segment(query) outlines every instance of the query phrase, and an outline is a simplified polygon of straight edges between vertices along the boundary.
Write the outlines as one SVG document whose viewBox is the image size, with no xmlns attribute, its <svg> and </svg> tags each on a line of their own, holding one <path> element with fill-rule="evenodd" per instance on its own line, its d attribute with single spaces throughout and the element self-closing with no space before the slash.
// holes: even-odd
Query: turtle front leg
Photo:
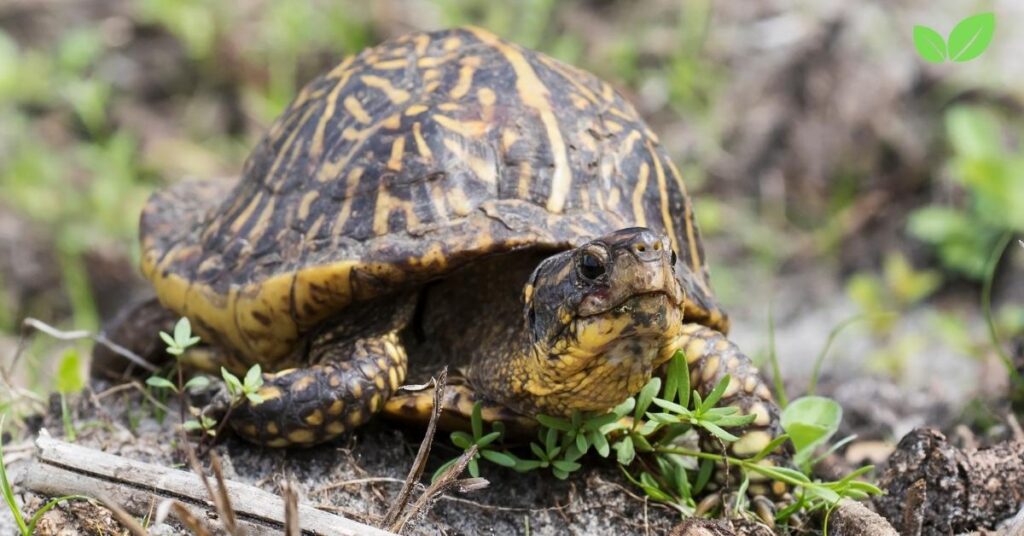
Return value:
<svg viewBox="0 0 1024 536">
<path fill-rule="evenodd" d="M 683 325 L 679 334 L 662 352 L 663 356 L 670 356 L 679 350 L 683 351 L 689 366 L 691 386 L 704 396 L 710 393 L 727 373 L 731 378 L 719 402 L 720 406 L 739 407 L 742 414 L 756 416 L 751 423 L 739 429 L 729 429 L 740 439 L 727 445 L 728 454 L 741 458 L 750 457 L 758 453 L 782 432 L 779 416 L 780 412 L 769 388 L 748 356 L 720 332 L 700 324 L 690 323 Z M 706 432 L 702 440 L 707 445 L 719 445 L 718 440 Z M 771 490 L 777 496 L 785 493 L 784 487 Z M 763 463 L 773 463 L 773 458 L 769 456 Z"/>
<path fill-rule="evenodd" d="M 294 368 L 263 375 L 264 382 L 258 393 L 263 400 L 257 404 L 245 399 L 237 401 L 228 416 L 230 426 L 242 437 L 251 442 L 270 447 L 307 446 L 328 441 L 363 424 L 383 408 L 385 403 L 404 381 L 407 369 L 406 353 L 395 331 L 381 336 L 357 339 L 350 343 L 311 349 L 315 364 L 304 368 Z"/>
</svg>

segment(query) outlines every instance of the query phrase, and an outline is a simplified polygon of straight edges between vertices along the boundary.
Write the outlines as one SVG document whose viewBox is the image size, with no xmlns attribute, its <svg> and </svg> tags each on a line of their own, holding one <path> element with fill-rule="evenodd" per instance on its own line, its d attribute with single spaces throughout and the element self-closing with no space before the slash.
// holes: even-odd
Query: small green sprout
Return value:
<svg viewBox="0 0 1024 536">
<path fill-rule="evenodd" d="M 248 399 L 251 404 L 259 404 L 263 402 L 263 397 L 257 393 L 263 384 L 263 379 L 260 365 L 256 364 L 251 367 L 247 372 L 243 381 L 223 367 L 221 369 L 222 376 L 233 403 L 239 402 L 243 397 Z"/>
<path fill-rule="evenodd" d="M 167 353 L 177 356 L 181 356 L 188 348 L 197 344 L 200 342 L 200 338 L 192 335 L 190 322 L 187 317 L 182 317 L 175 325 L 173 332 L 173 336 L 165 332 L 161 331 L 159 334 L 161 338 L 167 345 Z"/>
<path fill-rule="evenodd" d="M 484 425 L 482 417 L 482 405 L 478 402 L 474 404 L 471 419 L 471 434 L 461 431 L 452 432 L 450 437 L 453 444 L 467 452 L 475 444 L 478 449 L 477 454 L 467 463 L 467 469 L 473 478 L 480 476 L 478 459 L 483 458 L 497 465 L 510 468 L 516 465 L 517 459 L 509 453 L 498 451 L 491 446 L 504 436 L 505 428 L 502 422 L 493 423 L 491 432 L 484 434 Z M 445 471 L 459 459 L 455 458 L 445 463 L 436 470 L 432 477 L 432 481 L 436 481 Z"/>
<path fill-rule="evenodd" d="M 210 436 L 216 436 L 217 421 L 209 416 L 197 414 L 195 419 L 186 420 L 182 425 L 183 429 L 188 432 L 200 431 Z"/>
</svg>

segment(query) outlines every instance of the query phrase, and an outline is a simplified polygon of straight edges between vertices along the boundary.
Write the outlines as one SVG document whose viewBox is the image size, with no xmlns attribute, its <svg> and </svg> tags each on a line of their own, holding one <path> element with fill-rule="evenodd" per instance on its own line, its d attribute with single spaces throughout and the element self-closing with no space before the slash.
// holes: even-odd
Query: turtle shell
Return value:
<svg viewBox="0 0 1024 536">
<path fill-rule="evenodd" d="M 250 361 L 271 364 L 287 355 L 306 334 L 352 303 L 378 297 L 440 277 L 481 256 L 524 248 L 566 249 L 622 227 L 645 226 L 665 233 L 709 304 L 711 299 L 699 235 L 681 175 L 637 112 L 606 81 L 547 56 L 505 41 L 479 28 L 467 28 L 406 35 L 351 57 L 305 86 L 249 156 L 241 179 L 233 182 L 181 183 L 152 196 L 141 218 L 142 267 L 164 305 L 190 318 L 206 340 L 231 348 Z"/>
</svg>

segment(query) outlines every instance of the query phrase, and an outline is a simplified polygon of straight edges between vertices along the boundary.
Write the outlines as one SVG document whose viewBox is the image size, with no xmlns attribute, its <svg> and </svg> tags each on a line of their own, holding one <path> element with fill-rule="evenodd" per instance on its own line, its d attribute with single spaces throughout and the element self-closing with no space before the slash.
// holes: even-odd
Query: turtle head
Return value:
<svg viewBox="0 0 1024 536">
<path fill-rule="evenodd" d="M 640 389 L 660 362 L 661 350 L 681 327 L 686 294 L 680 270 L 684 270 L 665 237 L 647 228 L 630 228 L 617 231 L 543 260 L 535 270 L 525 290 L 526 351 L 522 352 L 517 368 L 519 380 L 512 379 L 513 395 L 526 410 L 553 415 L 566 415 L 575 410 L 587 411 L 608 409 Z"/>
</svg>

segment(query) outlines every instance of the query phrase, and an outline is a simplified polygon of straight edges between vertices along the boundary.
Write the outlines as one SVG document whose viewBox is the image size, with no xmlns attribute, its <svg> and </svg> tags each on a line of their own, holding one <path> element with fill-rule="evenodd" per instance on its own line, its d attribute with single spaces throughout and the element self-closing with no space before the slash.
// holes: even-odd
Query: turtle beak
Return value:
<svg viewBox="0 0 1024 536">
<path fill-rule="evenodd" d="M 663 294 L 675 305 L 682 305 L 685 300 L 685 292 L 676 276 L 673 264 L 675 256 L 668 244 L 667 238 L 644 227 L 618 231 L 595 241 L 606 247 L 608 252 L 607 275 L 602 284 L 589 293 L 582 301 L 579 308 L 579 315 L 586 316 L 603 313 L 635 297 L 650 294 Z"/>
</svg>

